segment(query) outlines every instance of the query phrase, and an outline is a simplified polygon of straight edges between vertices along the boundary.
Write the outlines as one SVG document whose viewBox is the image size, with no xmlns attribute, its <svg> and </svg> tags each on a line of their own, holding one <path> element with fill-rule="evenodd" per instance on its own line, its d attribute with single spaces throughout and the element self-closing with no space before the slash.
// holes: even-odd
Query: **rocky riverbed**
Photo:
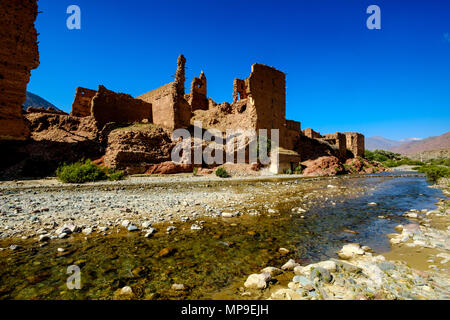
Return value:
<svg viewBox="0 0 450 320">
<path fill-rule="evenodd" d="M 337 253 L 337 257 L 304 266 L 291 259 L 282 266 L 276 267 L 267 267 L 248 277 L 244 284 L 234 291 L 244 297 L 280 300 L 333 300 L 404 299 L 450 299 L 450 199 L 440 199 L 435 210 L 424 210 L 411 209 L 403 215 L 411 220 L 406 224 L 395 226 L 398 233 L 389 235 L 392 251 L 383 255 L 373 253 L 371 248 L 355 243 L 345 245 Z M 439 186 L 447 196 L 450 195 L 448 180 Z"/>
<path fill-rule="evenodd" d="M 333 178 L 323 179 L 312 178 L 299 180 L 289 176 L 288 181 L 282 178 L 240 178 L 228 179 L 196 177 L 184 175 L 165 178 L 141 177 L 131 177 L 124 181 L 96 183 L 81 185 L 73 185 L 63 184 L 53 179 L 43 181 L 6 183 L 0 185 L 0 238 L 35 238 L 44 242 L 52 238 L 68 236 L 76 231 L 91 234 L 92 232 L 109 233 L 125 228 L 147 234 L 153 225 L 166 222 L 173 223 L 178 222 L 195 221 L 202 217 L 231 217 L 247 214 L 253 215 L 264 214 L 277 214 L 278 210 L 272 209 L 283 203 L 302 200 L 305 206 L 304 211 L 317 198 L 326 200 L 330 197 L 355 195 L 364 189 L 356 187 L 353 189 L 346 187 L 341 188 L 331 185 Z M 318 191 L 323 188 L 327 189 L 326 196 Z"/>
<path fill-rule="evenodd" d="M 426 220 L 435 217 L 445 218 L 442 212 L 434 213 L 436 198 L 442 197 L 441 190 L 430 188 L 422 176 L 398 173 L 366 176 L 345 176 L 329 178 L 303 178 L 295 176 L 221 179 L 181 175 L 168 178 L 134 177 L 124 181 L 81 185 L 65 185 L 53 180 L 0 183 L 1 210 L 0 269 L 0 299 L 260 299 L 299 298 L 305 299 L 334 298 L 391 298 L 408 296 L 380 295 L 389 292 L 387 288 L 371 287 L 372 276 L 364 272 L 363 263 L 377 266 L 382 262 L 379 254 L 395 254 L 387 234 L 399 230 L 409 233 L 411 221 L 424 218 L 419 228 L 435 228 L 434 222 Z M 82 286 L 79 291 L 66 288 L 67 268 L 74 265 L 82 269 Z M 372 247 L 351 247 L 358 253 L 344 262 L 334 261 L 335 265 L 327 260 L 338 258 L 335 252 L 347 244 L 356 242 Z M 438 275 L 430 277 L 421 276 L 436 298 L 445 298 L 445 288 L 438 293 L 435 282 L 443 283 Z M 434 271 L 395 263 L 396 274 L 416 276 L 416 271 Z M 441 252 L 433 252 L 426 258 L 442 272 Z M 427 242 L 430 230 L 424 229 L 421 235 L 410 236 L 409 240 Z M 352 273 L 342 268 L 355 266 L 363 270 Z M 308 266 L 319 270 L 322 275 L 312 276 Z M 399 242 L 399 246 L 418 251 L 407 243 Z M 446 242 L 443 237 L 430 237 L 435 241 Z M 416 297 L 432 298 L 421 291 Z M 252 277 L 245 288 L 246 277 L 253 273 Z M 448 224 L 445 220 L 441 225 L 447 228 Z M 316 265 L 320 260 L 328 263 Z M 372 288 L 367 293 L 364 286 Z"/>
</svg>

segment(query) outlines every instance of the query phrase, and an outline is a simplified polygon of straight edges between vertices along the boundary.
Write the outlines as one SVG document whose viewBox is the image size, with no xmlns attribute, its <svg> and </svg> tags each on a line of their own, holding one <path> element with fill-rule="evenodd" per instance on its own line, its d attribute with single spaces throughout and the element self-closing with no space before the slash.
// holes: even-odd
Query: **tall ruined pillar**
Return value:
<svg viewBox="0 0 450 320">
<path fill-rule="evenodd" d="M 31 74 L 31 70 L 37 68 L 39 64 L 39 55 L 37 41 L 37 32 L 34 25 L 37 15 L 37 4 L 36 0 L 0 0 L 0 59 L 0 140 L 24 140 L 28 138 L 29 134 L 29 129 L 24 120 L 22 113 L 22 106 L 26 99 L 26 90 Z"/>
<path fill-rule="evenodd" d="M 177 88 L 177 93 L 182 96 L 184 97 L 185 91 L 185 65 L 186 61 L 185 57 L 181 54 L 178 58 L 177 63 L 177 67 L 175 79 L 175 83 Z"/>
</svg>

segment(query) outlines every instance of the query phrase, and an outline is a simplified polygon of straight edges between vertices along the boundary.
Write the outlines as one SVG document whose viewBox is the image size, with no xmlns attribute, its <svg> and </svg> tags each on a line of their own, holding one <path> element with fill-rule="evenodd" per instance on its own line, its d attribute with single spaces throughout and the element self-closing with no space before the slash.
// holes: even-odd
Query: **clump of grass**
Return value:
<svg viewBox="0 0 450 320">
<path fill-rule="evenodd" d="M 290 169 L 285 169 L 284 172 L 284 174 L 290 174 L 288 175 L 292 174 L 292 170 Z"/>
<path fill-rule="evenodd" d="M 300 163 L 294 170 L 294 173 L 297 174 L 302 174 L 303 169 Z"/>
<path fill-rule="evenodd" d="M 56 170 L 56 174 L 59 180 L 66 183 L 81 183 L 92 182 L 109 179 L 114 181 L 123 179 L 124 175 L 122 171 L 109 170 L 101 167 L 89 160 L 84 160 L 70 164 L 63 164 Z"/>
<path fill-rule="evenodd" d="M 227 171 L 223 168 L 218 168 L 215 173 L 217 177 L 226 178 L 230 177 L 230 176 Z"/>
<path fill-rule="evenodd" d="M 193 176 L 197 176 L 198 174 L 198 167 L 194 167 L 193 170 Z"/>
</svg>

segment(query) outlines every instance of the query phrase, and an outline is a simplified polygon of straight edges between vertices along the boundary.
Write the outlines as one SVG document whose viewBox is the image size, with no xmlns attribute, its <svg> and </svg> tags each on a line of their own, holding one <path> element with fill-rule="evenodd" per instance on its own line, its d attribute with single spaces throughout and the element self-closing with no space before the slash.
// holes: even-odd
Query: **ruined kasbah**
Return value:
<svg viewBox="0 0 450 320">
<path fill-rule="evenodd" d="M 233 102 L 217 103 L 207 95 L 207 77 L 203 72 L 192 80 L 188 95 L 185 89 L 185 69 L 186 57 L 179 55 L 174 81 L 134 98 L 130 95 L 111 91 L 101 85 L 96 90 L 79 87 L 76 91 L 71 113 L 67 114 L 59 110 L 31 107 L 23 111 L 27 86 L 31 71 L 39 66 L 39 55 L 34 21 L 37 14 L 36 4 L 31 1 L 27 5 L 9 6 L 2 11 L 2 18 L 10 28 L 2 28 L 0 76 L 0 137 L 4 150 L 0 168 L 3 176 L 11 178 L 51 174 L 59 164 L 74 162 L 83 159 L 92 159 L 95 163 L 122 171 L 127 174 L 169 174 L 193 172 L 194 168 L 200 174 L 211 174 L 219 167 L 224 167 L 238 175 L 298 173 L 317 176 L 362 172 L 367 173 L 378 172 L 384 169 L 378 164 L 364 161 L 364 135 L 353 132 L 321 134 L 311 129 L 301 130 L 301 122 L 286 119 L 286 76 L 284 72 L 260 63 L 253 64 L 248 79 L 235 79 L 232 85 Z M 192 137 L 180 152 L 178 158 L 174 160 L 174 149 L 181 143 L 179 135 L 173 135 L 181 129 L 188 130 Z M 252 157 L 261 148 L 252 145 L 251 140 L 261 145 L 261 133 L 264 133 L 269 160 L 262 159 L 261 154 Z M 253 132 L 257 137 L 253 140 L 241 132 Z M 210 149 L 213 161 L 205 160 L 205 155 Z M 213 140 L 203 138 L 214 131 Z M 194 133 L 196 129 L 200 130 L 200 135 Z M 19 12 L 21 18 L 14 20 Z M 233 129 L 235 134 L 226 134 Z M 17 45 L 9 45 L 18 40 Z"/>
</svg>

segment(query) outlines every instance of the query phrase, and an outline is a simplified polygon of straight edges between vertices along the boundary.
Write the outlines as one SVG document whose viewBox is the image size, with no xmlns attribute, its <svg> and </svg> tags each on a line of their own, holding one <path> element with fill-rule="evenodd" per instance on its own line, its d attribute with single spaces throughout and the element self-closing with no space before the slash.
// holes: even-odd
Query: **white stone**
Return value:
<svg viewBox="0 0 450 320">
<path fill-rule="evenodd" d="M 127 228 L 130 224 L 131 222 L 128 220 L 123 220 L 121 224 L 123 227 Z"/>
<path fill-rule="evenodd" d="M 50 240 L 50 236 L 47 234 L 43 235 L 40 235 L 39 237 L 39 241 L 42 242 Z"/>
<path fill-rule="evenodd" d="M 89 227 L 90 228 L 86 228 L 82 230 L 83 234 L 88 235 L 90 235 L 93 231 L 93 229 Z"/>
<path fill-rule="evenodd" d="M 278 275 L 282 273 L 283 271 L 281 269 L 274 267 L 267 267 L 261 270 L 262 273 L 268 273 L 273 277 Z"/>
<path fill-rule="evenodd" d="M 133 293 L 132 288 L 128 286 L 126 286 L 122 288 L 120 292 L 121 295 L 132 295 Z"/>
<path fill-rule="evenodd" d="M 338 256 L 342 259 L 347 260 L 351 259 L 356 256 L 359 255 L 364 255 L 364 251 L 360 246 L 359 244 L 346 244 L 348 245 L 344 245 L 342 249 L 338 252 Z"/>
<path fill-rule="evenodd" d="M 291 259 L 280 268 L 283 270 L 294 270 L 295 267 L 299 266 L 298 262 L 297 264 L 293 259 Z"/>
<path fill-rule="evenodd" d="M 231 218 L 237 216 L 233 213 L 229 212 L 224 212 L 220 215 L 224 218 Z"/>
<path fill-rule="evenodd" d="M 144 222 L 143 221 L 142 226 L 145 230 L 146 229 L 152 226 L 152 223 L 148 221 Z"/>
<path fill-rule="evenodd" d="M 267 287 L 267 283 L 271 278 L 271 277 L 270 273 L 263 273 L 259 274 L 253 274 L 248 277 L 244 284 L 245 287 L 251 289 L 264 289 Z"/>
<path fill-rule="evenodd" d="M 185 290 L 185 288 L 184 284 L 173 284 L 172 287 L 173 290 L 180 291 Z"/>
</svg>

